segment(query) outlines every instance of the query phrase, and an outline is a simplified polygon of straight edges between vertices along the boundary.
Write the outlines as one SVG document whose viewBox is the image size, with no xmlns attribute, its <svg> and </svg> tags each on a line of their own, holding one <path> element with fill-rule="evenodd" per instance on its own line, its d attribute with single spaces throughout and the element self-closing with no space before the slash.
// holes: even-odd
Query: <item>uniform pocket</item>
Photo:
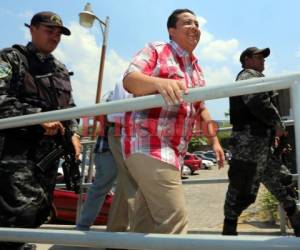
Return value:
<svg viewBox="0 0 300 250">
<path fill-rule="evenodd" d="M 33 95 L 37 95 L 39 91 L 38 90 L 37 85 L 33 77 L 27 72 L 26 72 L 24 77 L 24 81 L 23 90 L 25 93 L 25 94 L 30 96 Z M 49 85 L 48 86 L 49 88 Z"/>
<path fill-rule="evenodd" d="M 53 84 L 55 88 L 56 89 L 59 106 L 63 108 L 66 107 L 68 107 L 70 104 L 71 95 L 72 89 L 70 81 L 69 76 L 62 74 L 57 74 L 59 75 L 54 75 L 52 81 L 53 79 Z"/>
</svg>

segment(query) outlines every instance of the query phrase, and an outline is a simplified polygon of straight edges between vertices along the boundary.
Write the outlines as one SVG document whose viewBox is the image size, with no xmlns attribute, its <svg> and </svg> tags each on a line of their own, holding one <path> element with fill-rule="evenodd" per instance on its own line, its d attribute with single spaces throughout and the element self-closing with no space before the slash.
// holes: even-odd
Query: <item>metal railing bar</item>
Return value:
<svg viewBox="0 0 300 250">
<path fill-rule="evenodd" d="M 259 249 L 270 250 L 279 250 L 284 249 L 295 250 L 299 250 L 300 242 L 300 238 L 295 237 L 269 236 L 246 236 L 240 235 L 239 237 L 233 236 L 209 235 L 201 235 L 187 234 L 183 235 L 155 234 L 125 233 L 96 232 L 90 231 L 62 230 L 31 229 L 9 228 L 0 228 L 0 241 L 25 242 L 74 246 L 80 246 L 102 248 L 142 249 L 155 250 L 153 249 L 176 250 L 190 250 L 194 249 L 205 250 L 230 250 L 234 249 L 245 250 L 255 250 Z"/>
<path fill-rule="evenodd" d="M 217 132 L 226 131 L 231 131 L 232 129 L 232 127 L 230 126 L 226 127 L 222 127 L 218 128 Z M 283 122 L 286 126 L 290 126 L 294 125 L 294 120 L 284 120 Z"/>
<path fill-rule="evenodd" d="M 0 119 L 0 129 L 33 125 L 48 121 L 61 120 L 67 120 L 80 117 L 90 117 L 105 114 L 120 112 L 130 111 L 163 106 L 166 105 L 161 95 L 150 95 L 148 96 L 139 97 L 99 104 L 78 108 L 72 108 L 35 114 L 2 119 Z M 200 88 L 194 88 L 189 90 L 189 94 L 184 95 L 183 99 L 187 102 L 194 102 L 200 100 L 207 100 L 243 94 L 254 93 L 289 88 L 297 78 L 300 78 L 300 73 L 275 77 L 251 79 L 250 80 L 240 81 L 238 85 L 236 82 Z"/>
<path fill-rule="evenodd" d="M 214 178 L 212 179 L 198 179 L 186 180 L 182 180 L 182 183 L 187 185 L 196 184 L 213 184 L 224 183 L 228 183 L 228 178 Z"/>
</svg>

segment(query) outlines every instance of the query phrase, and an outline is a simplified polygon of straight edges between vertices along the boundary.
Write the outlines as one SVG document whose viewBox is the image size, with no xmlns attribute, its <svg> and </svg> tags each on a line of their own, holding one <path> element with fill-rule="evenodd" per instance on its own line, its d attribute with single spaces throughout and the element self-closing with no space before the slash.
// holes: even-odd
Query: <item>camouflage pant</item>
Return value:
<svg viewBox="0 0 300 250">
<path fill-rule="evenodd" d="M 35 163 L 53 149 L 53 141 L 48 138 L 37 140 L 33 137 L 28 137 L 22 134 L 9 134 L 4 137 L 0 137 L 3 147 L 0 153 L 0 227 L 15 227 L 34 228 L 39 226 L 44 223 L 51 210 L 52 194 L 55 184 L 57 169 L 57 165 L 55 161 L 52 168 L 46 174 L 37 171 Z M 18 243 L 0 242 L 0 250 L 5 249 L 23 249 L 23 243 Z"/>
<path fill-rule="evenodd" d="M 288 193 L 287 187 L 282 184 L 280 180 L 280 174 L 281 164 L 280 160 L 271 153 L 271 149 L 272 135 L 266 135 L 262 136 L 252 135 L 249 129 L 241 131 L 233 132 L 230 141 L 230 149 L 232 153 L 232 159 L 230 162 L 230 167 L 228 172 L 229 182 L 224 208 L 224 212 L 225 218 L 233 220 L 237 219 L 240 215 L 250 204 L 254 203 L 257 195 L 260 183 L 263 183 L 268 190 L 275 196 L 278 201 L 282 202 L 285 209 L 288 210 L 295 206 L 295 201 Z"/>
</svg>

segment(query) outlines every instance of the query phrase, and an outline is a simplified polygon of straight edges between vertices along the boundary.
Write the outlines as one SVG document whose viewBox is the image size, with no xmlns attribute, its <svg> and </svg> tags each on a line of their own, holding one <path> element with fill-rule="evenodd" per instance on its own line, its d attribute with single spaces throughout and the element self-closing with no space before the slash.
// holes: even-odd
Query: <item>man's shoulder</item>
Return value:
<svg viewBox="0 0 300 250">
<path fill-rule="evenodd" d="M 168 43 L 160 41 L 154 41 L 147 44 L 150 46 L 155 46 L 159 47 L 160 46 L 164 46 L 168 44 Z"/>
<path fill-rule="evenodd" d="M 1 56 L 4 55 L 8 54 L 13 52 L 13 48 L 11 47 L 6 47 L 8 48 L 3 48 L 0 50 L 0 54 Z"/>
<path fill-rule="evenodd" d="M 0 50 L 0 55 L 3 60 L 8 60 L 14 57 L 20 57 L 20 52 L 13 46 L 11 47 L 4 48 Z"/>
<path fill-rule="evenodd" d="M 2 67 L 2 69 L 8 65 L 10 66 L 7 66 L 12 68 L 20 66 L 20 62 L 24 61 L 26 59 L 22 59 L 25 57 L 21 54 L 22 53 L 12 46 L 13 47 L 10 47 L 4 48 L 0 50 L 0 60 Z"/>
<path fill-rule="evenodd" d="M 170 43 L 158 41 L 153 41 L 155 42 L 151 42 L 147 44 L 145 48 L 150 50 L 153 51 L 154 51 L 159 54 L 162 53 L 170 53 L 170 52 L 172 49 L 171 45 L 170 44 Z"/>
<path fill-rule="evenodd" d="M 260 72 L 253 69 L 243 69 L 243 70 L 239 72 L 236 78 L 236 80 L 243 80 L 259 77 L 264 77 L 264 75 Z"/>
<path fill-rule="evenodd" d="M 146 45 L 146 47 L 148 47 L 158 50 L 165 48 L 167 46 L 169 46 L 169 44 L 165 42 L 157 41 L 153 41 L 155 42 L 151 42 Z"/>
<path fill-rule="evenodd" d="M 54 65 L 55 63 L 56 68 L 62 71 L 64 71 L 68 72 L 66 65 L 59 60 L 57 58 L 53 57 Z"/>
</svg>

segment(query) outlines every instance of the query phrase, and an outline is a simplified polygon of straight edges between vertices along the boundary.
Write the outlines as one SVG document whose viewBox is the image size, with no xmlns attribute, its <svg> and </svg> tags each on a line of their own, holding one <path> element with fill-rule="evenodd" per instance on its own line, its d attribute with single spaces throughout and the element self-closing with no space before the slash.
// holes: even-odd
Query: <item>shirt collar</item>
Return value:
<svg viewBox="0 0 300 250">
<path fill-rule="evenodd" d="M 173 49 L 179 57 L 186 59 L 188 59 L 193 63 L 191 64 L 197 63 L 198 59 L 194 55 L 193 53 L 192 56 L 189 56 L 189 53 L 185 50 L 180 47 L 175 41 L 171 40 L 170 39 L 170 44 Z"/>
<path fill-rule="evenodd" d="M 30 41 L 27 45 L 27 49 L 31 52 L 34 53 L 41 62 L 46 62 L 44 61 L 48 60 L 55 58 L 50 54 L 46 55 L 38 51 L 38 50 L 35 45 L 31 42 Z"/>
</svg>

